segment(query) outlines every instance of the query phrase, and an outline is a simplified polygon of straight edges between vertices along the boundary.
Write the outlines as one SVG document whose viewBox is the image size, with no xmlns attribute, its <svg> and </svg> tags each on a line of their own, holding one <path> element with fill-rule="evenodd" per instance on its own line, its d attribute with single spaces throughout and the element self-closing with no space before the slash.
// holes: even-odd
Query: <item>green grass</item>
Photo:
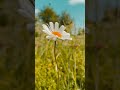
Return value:
<svg viewBox="0 0 120 90">
<path fill-rule="evenodd" d="M 85 42 L 84 34 L 82 35 L 76 36 L 72 36 L 73 40 L 71 41 L 67 41 L 57 40 L 56 53 L 56 57 L 58 65 L 58 70 L 56 70 L 56 63 L 54 57 L 54 41 L 50 40 L 48 40 L 44 37 L 47 36 L 42 32 L 40 30 L 36 30 L 35 45 L 35 89 L 38 90 L 84 90 L 85 76 L 85 47 L 84 40 Z M 59 74 L 59 79 L 58 77 Z"/>
</svg>

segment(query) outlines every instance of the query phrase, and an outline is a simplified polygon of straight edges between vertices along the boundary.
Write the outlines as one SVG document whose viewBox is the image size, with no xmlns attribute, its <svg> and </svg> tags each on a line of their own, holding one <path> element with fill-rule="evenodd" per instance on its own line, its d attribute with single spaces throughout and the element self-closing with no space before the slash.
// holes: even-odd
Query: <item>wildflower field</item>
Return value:
<svg viewBox="0 0 120 90">
<path fill-rule="evenodd" d="M 71 41 L 67 41 L 57 40 L 56 46 L 56 62 L 54 57 L 54 41 L 46 39 L 46 33 L 45 35 L 42 31 L 42 27 L 38 24 L 36 24 L 35 29 L 35 89 L 38 90 L 84 90 L 85 76 L 85 43 L 84 45 L 85 40 L 84 33 L 83 33 L 79 35 L 71 35 L 72 39 Z M 56 63 L 57 60 L 58 69 L 57 67 L 56 69 Z"/>
</svg>

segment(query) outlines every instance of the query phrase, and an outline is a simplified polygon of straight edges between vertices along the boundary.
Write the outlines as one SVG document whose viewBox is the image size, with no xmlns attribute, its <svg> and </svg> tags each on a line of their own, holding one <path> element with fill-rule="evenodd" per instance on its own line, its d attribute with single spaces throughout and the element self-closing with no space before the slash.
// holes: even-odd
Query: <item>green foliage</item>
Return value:
<svg viewBox="0 0 120 90">
<path fill-rule="evenodd" d="M 65 25 L 66 27 L 66 31 L 69 32 L 70 32 L 70 31 L 73 26 L 73 21 L 69 14 L 68 13 L 64 11 L 64 13 L 63 11 L 60 17 L 59 16 L 60 25 Z"/>
<path fill-rule="evenodd" d="M 60 17 L 60 21 L 61 25 L 69 25 L 73 22 L 70 16 L 67 12 L 64 11 L 61 15 Z"/>
<path fill-rule="evenodd" d="M 80 28 L 78 34 L 79 35 L 86 33 L 85 32 L 85 30 Z"/>
<path fill-rule="evenodd" d="M 53 22 L 58 22 L 59 17 L 58 16 L 54 11 L 52 8 L 48 7 L 44 8 L 39 14 L 39 18 L 45 23 L 49 23 L 50 21 Z"/>
</svg>

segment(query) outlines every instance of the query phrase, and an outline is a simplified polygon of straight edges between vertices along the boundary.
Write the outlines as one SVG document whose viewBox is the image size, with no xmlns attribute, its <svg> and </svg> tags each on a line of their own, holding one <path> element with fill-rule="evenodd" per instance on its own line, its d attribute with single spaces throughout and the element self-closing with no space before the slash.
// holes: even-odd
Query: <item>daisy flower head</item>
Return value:
<svg viewBox="0 0 120 90">
<path fill-rule="evenodd" d="M 70 34 L 63 30 L 67 29 L 66 28 L 63 24 L 60 28 L 59 25 L 58 21 L 57 23 L 56 21 L 54 25 L 53 22 L 49 22 L 49 25 L 45 25 L 45 24 L 42 25 L 44 30 L 42 31 L 47 34 L 46 38 L 49 39 L 56 40 L 57 39 L 68 40 L 72 40 L 72 37 L 71 39 Z"/>
</svg>

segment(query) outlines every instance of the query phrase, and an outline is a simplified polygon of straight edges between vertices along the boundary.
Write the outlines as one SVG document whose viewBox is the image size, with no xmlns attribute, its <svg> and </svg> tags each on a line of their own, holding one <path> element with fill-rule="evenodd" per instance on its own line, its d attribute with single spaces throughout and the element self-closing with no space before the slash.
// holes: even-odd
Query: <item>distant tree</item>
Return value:
<svg viewBox="0 0 120 90">
<path fill-rule="evenodd" d="M 70 31 L 72 29 L 73 25 L 73 21 L 69 14 L 70 13 L 68 13 L 64 11 L 64 13 L 63 11 L 59 18 L 60 23 L 61 25 L 65 25 L 67 27 L 66 30 L 66 31 Z"/>
<path fill-rule="evenodd" d="M 68 13 L 64 11 L 64 13 L 63 11 L 60 17 L 60 21 L 61 25 L 68 25 L 72 24 L 73 20 L 72 19 Z"/>
<path fill-rule="evenodd" d="M 38 16 L 44 23 L 55 22 L 57 21 L 58 22 L 59 17 L 56 13 L 55 11 L 54 13 L 54 10 L 48 6 L 46 7 L 42 10 L 41 11 Z"/>
<path fill-rule="evenodd" d="M 82 28 L 79 28 L 78 33 L 78 35 L 83 35 L 85 32 L 86 31 Z"/>
</svg>

